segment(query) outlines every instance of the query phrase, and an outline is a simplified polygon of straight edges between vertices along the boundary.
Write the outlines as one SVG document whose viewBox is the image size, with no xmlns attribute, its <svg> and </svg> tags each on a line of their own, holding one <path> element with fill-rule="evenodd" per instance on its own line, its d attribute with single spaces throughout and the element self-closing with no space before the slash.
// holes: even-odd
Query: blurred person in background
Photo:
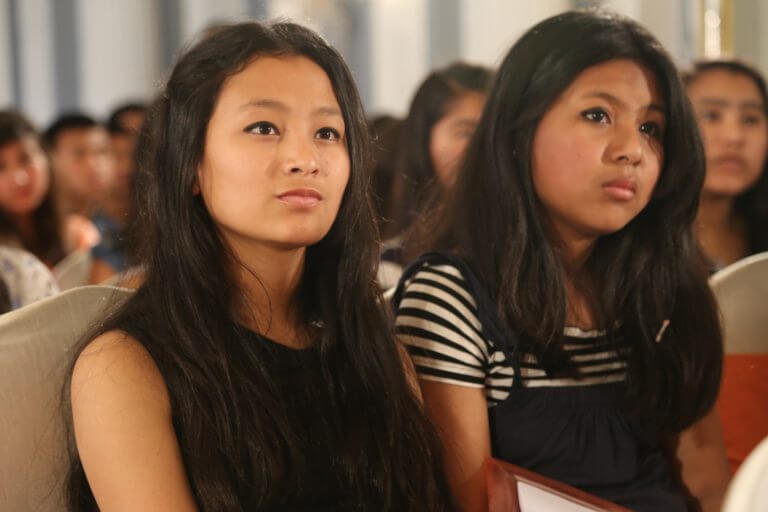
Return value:
<svg viewBox="0 0 768 512">
<path fill-rule="evenodd" d="M 395 158 L 401 130 L 404 120 L 388 115 L 378 115 L 369 120 L 368 124 L 372 142 L 372 150 L 374 165 L 374 171 L 372 180 L 372 198 L 379 225 L 381 235 L 386 238 L 387 228 L 389 221 L 386 217 L 395 171 Z"/>
<path fill-rule="evenodd" d="M 712 272 L 750 255 L 768 250 L 768 173 L 765 168 L 768 151 L 768 122 L 766 118 L 768 103 L 764 78 L 755 68 L 743 62 L 731 60 L 700 61 L 684 76 L 689 96 L 695 109 L 706 152 L 706 173 L 697 218 L 697 236 L 709 260 Z M 730 353 L 727 343 L 722 385 L 718 405 L 723 424 L 723 431 L 728 459 L 734 472 L 747 456 L 768 433 L 768 410 L 765 406 L 768 395 L 768 366 L 764 357 L 757 353 Z"/>
<path fill-rule="evenodd" d="M 0 112 L 0 243 L 24 248 L 50 267 L 59 262 L 65 255 L 61 232 L 61 226 L 52 191 L 48 158 L 41 146 L 39 136 L 32 124 L 20 113 L 8 110 Z"/>
<path fill-rule="evenodd" d="M 409 230 L 418 216 L 427 209 L 427 204 L 437 201 L 453 186 L 460 161 L 482 113 L 492 72 L 489 68 L 460 62 L 456 62 L 446 67 L 432 72 L 421 84 L 413 97 L 408 114 L 400 130 L 400 136 L 395 165 L 395 175 L 387 212 L 388 223 L 386 232 L 382 260 L 402 265 L 415 256 L 408 251 Z"/>
<path fill-rule="evenodd" d="M 99 231 L 90 219 L 105 198 L 114 173 L 114 160 L 108 133 L 105 128 L 90 117 L 79 113 L 71 113 L 59 117 L 45 132 L 43 136 L 44 146 L 50 156 L 55 185 L 54 190 L 58 211 L 64 223 L 64 236 L 65 246 L 68 251 L 79 249 L 89 250 L 100 241 Z"/>
<path fill-rule="evenodd" d="M 59 291 L 57 283 L 48 268 L 32 254 L 21 249 L 4 246 L 0 246 L 0 314 L 22 307 L 55 294 Z"/>
<path fill-rule="evenodd" d="M 687 91 L 696 112 L 706 154 L 707 170 L 697 217 L 697 235 L 714 271 L 754 253 L 768 250 L 768 173 L 766 167 L 768 152 L 768 95 L 764 78 L 756 69 L 743 62 L 731 60 L 699 61 L 691 71 L 684 75 Z"/>
<path fill-rule="evenodd" d="M 139 134 L 145 115 L 147 107 L 144 103 L 138 102 L 129 102 L 118 106 L 110 115 L 105 126 L 110 133 L 121 130 L 126 132 L 135 138 Z"/>
<path fill-rule="evenodd" d="M 135 143 L 137 135 L 126 129 L 110 123 L 109 133 L 111 148 L 114 158 L 114 173 L 103 200 L 91 218 L 100 235 L 100 242 L 91 249 L 93 260 L 90 282 L 96 284 L 126 270 L 129 264 L 129 246 L 126 236 L 128 227 L 133 216 L 133 180 L 135 165 Z"/>
<path fill-rule="evenodd" d="M 372 192 L 371 197 L 379 229 L 379 233 L 382 240 L 388 240 L 382 247 L 382 251 L 386 252 L 388 247 L 398 246 L 398 242 L 390 240 L 392 221 L 386 214 L 391 208 L 390 202 L 392 194 L 397 149 L 404 120 L 387 115 L 381 115 L 369 120 L 368 124 L 372 142 L 372 150 L 374 165 L 374 171 L 372 179 Z M 387 289 L 397 284 L 402 268 L 400 264 L 392 261 L 382 260 L 379 265 L 377 280 L 383 289 Z"/>
</svg>

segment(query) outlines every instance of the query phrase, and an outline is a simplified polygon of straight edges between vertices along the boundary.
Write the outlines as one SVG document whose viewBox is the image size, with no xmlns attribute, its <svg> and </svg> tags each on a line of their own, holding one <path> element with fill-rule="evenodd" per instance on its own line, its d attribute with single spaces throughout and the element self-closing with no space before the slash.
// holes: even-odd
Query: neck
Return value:
<svg viewBox="0 0 768 512">
<path fill-rule="evenodd" d="M 550 239 L 555 247 L 563 264 L 564 271 L 566 299 L 566 325 L 573 326 L 588 330 L 594 326 L 594 318 L 585 294 L 589 293 L 590 284 L 584 272 L 584 266 L 597 240 L 597 236 L 584 235 L 573 230 L 569 230 L 550 222 Z"/>
<path fill-rule="evenodd" d="M 732 263 L 747 255 L 749 238 L 745 222 L 734 209 L 734 199 L 729 196 L 715 196 L 702 194 L 696 221 L 696 233 L 700 244 L 708 258 L 720 264 L 725 265 Z"/>
<path fill-rule="evenodd" d="M 19 236 L 23 246 L 33 246 L 38 237 L 32 214 L 15 216 L 13 220 L 17 228 Z"/>
<path fill-rule="evenodd" d="M 562 230 L 552 227 L 550 230 L 550 239 L 557 250 L 565 268 L 568 273 L 578 275 L 589 256 L 597 240 L 597 236 L 588 236 Z"/>
<path fill-rule="evenodd" d="M 229 244 L 239 260 L 234 269 L 234 273 L 243 291 L 243 300 L 238 306 L 238 314 L 244 325 L 278 342 L 300 349 L 308 344 L 303 326 L 296 310 L 296 299 L 303 272 L 306 248 L 284 249 L 260 245 L 233 243 Z"/>
<path fill-rule="evenodd" d="M 697 217 L 697 225 L 698 229 L 713 230 L 719 230 L 728 229 L 733 220 L 734 214 L 733 206 L 734 202 L 733 198 L 729 196 L 716 196 L 703 193 L 701 197 Z"/>
</svg>

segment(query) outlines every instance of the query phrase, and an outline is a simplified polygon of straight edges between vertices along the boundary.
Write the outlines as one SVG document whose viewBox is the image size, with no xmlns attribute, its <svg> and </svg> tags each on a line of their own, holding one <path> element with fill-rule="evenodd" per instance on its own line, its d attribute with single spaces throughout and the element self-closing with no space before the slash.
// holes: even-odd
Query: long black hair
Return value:
<svg viewBox="0 0 768 512">
<path fill-rule="evenodd" d="M 491 70 L 482 66 L 460 62 L 455 62 L 428 75 L 418 88 L 411 102 L 408 114 L 401 127 L 395 162 L 395 179 L 390 200 L 391 209 L 386 213 L 391 220 L 387 235 L 392 236 L 401 234 L 408 229 L 423 210 L 439 187 L 436 181 L 436 173 L 429 150 L 432 129 L 446 114 L 452 103 L 463 94 L 469 92 L 486 93 L 493 74 Z"/>
<path fill-rule="evenodd" d="M 295 451 L 296 426 L 286 420 L 280 395 L 275 392 L 264 361 L 242 339 L 242 330 L 233 320 L 233 306 L 243 291 L 229 272 L 230 254 L 200 196 L 192 193 L 197 169 L 203 155 L 206 128 L 223 82 L 260 56 L 304 56 L 319 65 L 328 75 L 344 117 L 351 168 L 349 181 L 337 216 L 328 235 L 307 250 L 305 267 L 297 299 L 302 322 L 322 325 L 316 344 L 326 391 L 318 393 L 326 412 L 317 424 L 330 426 L 339 436 L 329 438 L 347 502 L 338 504 L 341 510 L 437 510 L 451 506 L 439 459 L 439 444 L 406 380 L 399 354 L 375 279 L 378 237 L 369 196 L 369 143 L 362 105 L 350 73 L 339 54 L 311 30 L 286 22 L 269 26 L 248 22 L 217 27 L 179 58 L 159 99 L 153 104 L 141 135 L 137 178 L 139 224 L 145 228 L 142 255 L 147 277 L 129 301 L 97 330 L 121 329 L 143 344 L 160 369 L 169 390 L 174 423 L 189 481 L 200 510 L 261 510 L 299 487 L 302 479 L 288 477 L 303 465 L 302 454 Z M 70 508 L 84 508 L 93 504 L 79 461 L 74 459 L 69 489 Z"/>
<path fill-rule="evenodd" d="M 63 258 L 65 253 L 61 236 L 61 225 L 59 216 L 56 209 L 53 194 L 53 178 L 49 170 L 50 179 L 48 188 L 43 199 L 34 211 L 30 213 L 36 237 L 32 239 L 25 239 L 14 219 L 0 208 L 0 237 L 15 239 L 26 250 L 32 253 L 42 261 L 49 265 L 53 265 Z M 34 138 L 36 144 L 41 145 L 40 136 L 30 121 L 18 112 L 10 110 L 0 111 L 0 147 L 20 140 L 26 137 Z"/>
<path fill-rule="evenodd" d="M 749 237 L 749 255 L 768 250 L 768 154 L 766 156 L 761 175 L 755 183 L 734 200 L 734 210 L 746 221 Z M 709 71 L 724 71 L 745 76 L 753 81 L 759 92 L 764 113 L 768 119 L 768 89 L 764 78 L 758 70 L 745 62 L 738 60 L 706 60 L 694 62 L 693 68 L 683 74 L 684 83 L 689 86 L 698 78 Z"/>
<path fill-rule="evenodd" d="M 427 216 L 422 231 L 427 249 L 455 250 L 466 259 L 494 296 L 501 319 L 530 344 L 529 348 L 550 372 L 568 370 L 568 360 L 561 345 L 566 317 L 566 268 L 547 233 L 531 177 L 533 137 L 542 116 L 583 70 L 611 59 L 631 59 L 654 73 L 664 100 L 667 121 L 664 137 L 664 163 L 649 205 L 621 230 L 598 239 L 584 266 L 587 297 L 597 321 L 614 341 L 623 335 L 632 340 L 628 363 L 627 402 L 636 414 L 653 418 L 664 432 L 680 431 L 710 409 L 718 392 L 722 355 L 721 338 L 714 300 L 706 282 L 706 268 L 692 234 L 704 172 L 704 156 L 696 122 L 675 66 L 663 48 L 645 29 L 629 19 L 605 13 L 571 11 L 550 18 L 530 29 L 510 50 L 497 73 L 480 122 L 466 153 L 465 161 L 450 199 Z M 659 344 L 654 341 L 665 320 L 672 321 Z"/>
</svg>

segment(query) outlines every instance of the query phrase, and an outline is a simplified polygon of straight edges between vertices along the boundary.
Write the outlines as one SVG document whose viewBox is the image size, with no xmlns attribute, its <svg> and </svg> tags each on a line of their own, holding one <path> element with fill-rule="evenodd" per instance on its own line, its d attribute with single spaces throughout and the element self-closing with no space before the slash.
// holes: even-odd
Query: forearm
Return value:
<svg viewBox="0 0 768 512">
<path fill-rule="evenodd" d="M 676 446 L 676 455 L 680 468 L 680 478 L 697 509 L 703 512 L 713 512 L 720 511 L 730 478 L 730 470 L 728 465 L 723 442 L 719 417 L 715 409 L 680 435 Z"/>
</svg>

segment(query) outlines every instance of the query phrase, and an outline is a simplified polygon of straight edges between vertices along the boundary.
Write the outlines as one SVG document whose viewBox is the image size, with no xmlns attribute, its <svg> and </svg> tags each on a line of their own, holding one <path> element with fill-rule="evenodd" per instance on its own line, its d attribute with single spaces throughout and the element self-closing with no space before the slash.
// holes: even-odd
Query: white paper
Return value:
<svg viewBox="0 0 768 512">
<path fill-rule="evenodd" d="M 529 484 L 523 481 L 518 480 L 518 499 L 521 512 L 594 512 L 595 509 L 586 507 L 545 489 Z"/>
</svg>

